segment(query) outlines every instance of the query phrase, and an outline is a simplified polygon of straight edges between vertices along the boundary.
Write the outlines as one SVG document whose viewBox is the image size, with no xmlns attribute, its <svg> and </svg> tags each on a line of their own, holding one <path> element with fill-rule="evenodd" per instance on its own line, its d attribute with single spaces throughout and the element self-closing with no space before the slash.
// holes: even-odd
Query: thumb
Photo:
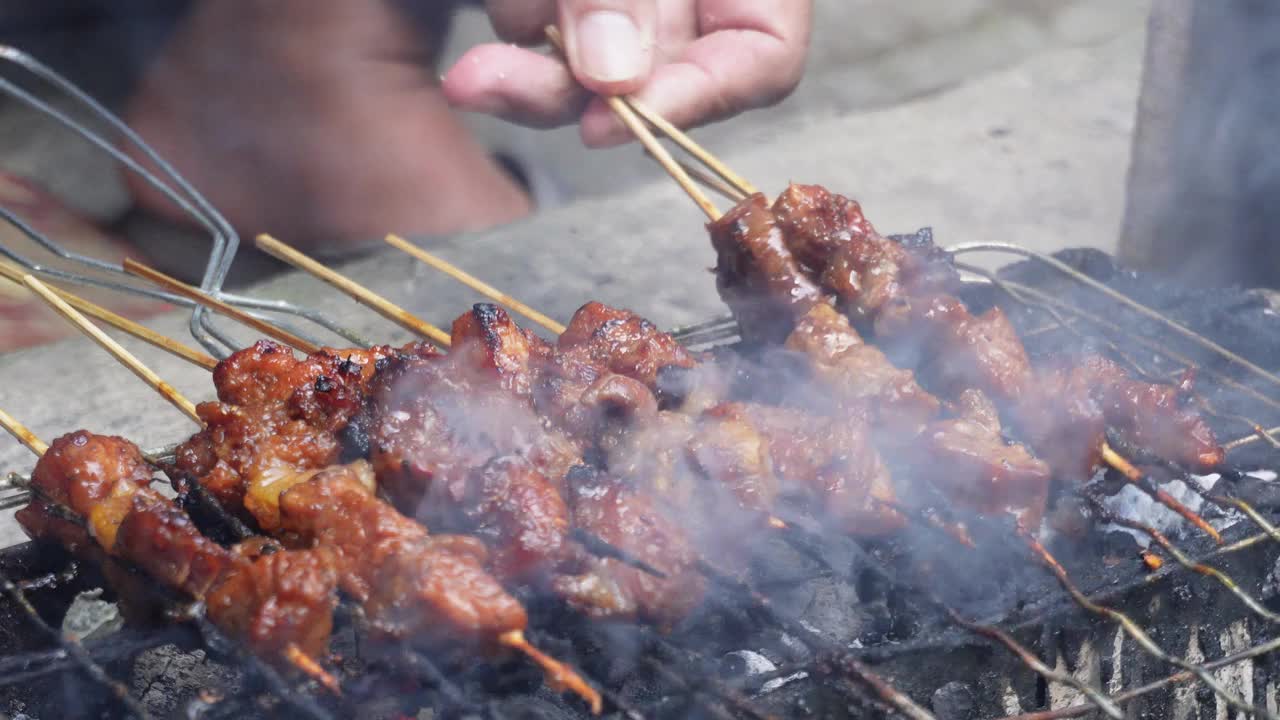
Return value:
<svg viewBox="0 0 1280 720">
<path fill-rule="evenodd" d="M 657 19 L 655 0 L 558 0 L 560 28 L 564 38 L 569 64 L 577 80 L 589 90 L 602 95 L 626 94 L 640 88 L 651 73 L 653 62 Z"/>
</svg>

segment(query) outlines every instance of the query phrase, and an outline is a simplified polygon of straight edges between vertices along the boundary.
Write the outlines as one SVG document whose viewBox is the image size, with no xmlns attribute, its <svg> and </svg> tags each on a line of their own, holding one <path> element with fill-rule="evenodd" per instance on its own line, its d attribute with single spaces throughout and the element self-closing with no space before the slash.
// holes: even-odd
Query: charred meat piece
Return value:
<svg viewBox="0 0 1280 720">
<path fill-rule="evenodd" d="M 610 307 L 598 302 L 589 302 L 576 311 L 565 331 L 558 339 L 558 349 L 562 352 L 583 353 L 591 363 L 617 374 L 639 381 L 652 390 L 656 388 L 659 371 L 668 366 L 692 368 L 696 360 L 673 336 L 658 329 L 653 323 L 630 311 Z"/>
<path fill-rule="evenodd" d="M 255 501 L 244 494 L 249 486 L 263 487 L 265 477 L 288 475 L 297 470 L 323 468 L 340 460 L 346 449 L 344 430 L 363 409 L 368 386 L 379 369 L 387 367 L 394 359 L 431 357 L 439 354 L 430 346 L 414 343 L 397 350 L 382 345 L 368 350 L 322 350 L 299 360 L 287 347 L 263 340 L 222 360 L 213 373 L 219 401 L 200 404 L 197 409 L 206 427 L 178 447 L 172 475 L 198 478 L 225 506 L 235 508 Z M 256 508 L 275 505 L 273 500 Z"/>
<path fill-rule="evenodd" d="M 905 244 L 879 235 L 866 218 L 857 202 L 815 185 L 792 185 L 775 200 L 772 210 L 788 248 L 825 288 L 836 295 L 847 312 L 857 320 L 871 319 L 890 303 L 907 296 L 953 288 L 958 277 L 945 254 L 930 244 Z"/>
<path fill-rule="evenodd" d="M 1014 411 L 1034 446 L 1072 474 L 1064 478 L 1081 482 L 1088 479 L 1101 464 L 1099 450 L 1109 428 L 1115 430 L 1131 444 L 1199 471 L 1209 471 L 1221 464 L 1225 455 L 1212 430 L 1195 410 L 1188 406 L 1181 390 L 1171 385 L 1144 382 L 1131 378 L 1120 366 L 1102 356 L 1090 355 L 1069 364 L 1062 362 L 1037 372 L 1034 390 Z"/>
<path fill-rule="evenodd" d="M 467 373 L 446 359 L 414 360 L 390 369 L 376 380 L 369 399 L 372 462 L 380 482 L 399 507 L 416 516 L 431 518 L 431 499 L 463 499 L 471 471 L 497 456 L 514 455 L 523 457 L 557 486 L 570 466 L 580 462 L 580 449 L 563 434 L 546 429 L 527 401 L 474 372 Z"/>
<path fill-rule="evenodd" d="M 896 495 L 888 470 L 873 443 L 869 426 L 856 416 L 838 421 L 793 409 L 729 402 L 708 412 L 711 416 L 739 421 L 755 429 L 767 444 L 770 464 L 780 486 L 804 487 L 811 493 L 819 507 L 817 514 L 846 533 L 861 536 L 875 536 L 890 533 L 902 527 L 905 520 L 886 503 L 896 502 Z"/>
<path fill-rule="evenodd" d="M 71 524 L 55 516 L 48 503 L 53 501 L 84 520 L 89 531 L 83 534 L 112 556 L 136 566 L 162 585 L 195 599 L 206 600 L 210 621 L 271 661 L 282 662 L 280 654 L 292 645 L 315 658 L 326 652 L 336 600 L 336 572 L 327 554 L 285 551 L 259 556 L 225 549 L 203 536 L 185 513 L 149 486 L 152 477 L 140 451 L 126 440 L 79 431 L 56 439 L 34 469 L 32 480 L 40 495 L 18 513 L 18 520 L 33 539 L 65 541 L 66 535 L 55 523 Z"/>
<path fill-rule="evenodd" d="M 802 317 L 786 341 L 786 347 L 803 353 L 812 361 L 813 372 L 818 381 L 836 392 L 841 402 L 847 406 L 865 406 L 870 409 L 877 426 L 891 432 L 914 434 L 939 413 L 939 401 L 918 384 L 912 372 L 895 367 L 879 349 L 865 343 L 846 318 L 829 305 L 821 304 L 815 306 Z"/>
<path fill-rule="evenodd" d="M 386 636 L 453 644 L 493 644 L 502 632 L 524 629 L 527 619 L 523 608 L 484 567 L 487 554 L 481 542 L 468 538 L 429 535 L 425 527 L 401 514 L 376 497 L 358 466 L 340 466 L 323 470 L 279 495 L 282 529 L 310 546 L 331 550 L 337 557 L 343 588 L 361 602 L 373 627 Z"/>
<path fill-rule="evenodd" d="M 931 423 L 913 447 L 906 447 L 899 455 L 908 474 L 933 485 L 948 499 L 975 512 L 992 516 L 1011 514 L 1032 531 L 1037 530 L 1047 504 L 1052 473 L 1048 464 L 1037 458 L 1021 444 L 1007 442 L 1002 436 L 999 417 L 992 402 L 977 390 L 965 390 L 955 404 L 958 415 Z"/>
<path fill-rule="evenodd" d="M 685 618 L 702 600 L 705 590 L 705 579 L 696 571 L 698 556 L 683 531 L 644 495 L 628 491 L 623 484 L 593 469 L 582 466 L 573 470 L 568 479 L 568 497 L 574 525 L 665 574 L 666 578 L 657 577 L 617 559 L 592 557 L 585 558 L 586 566 L 579 571 L 555 577 L 552 588 L 572 606 L 590 617 L 616 619 L 637 618 L 663 625 L 671 625 Z"/>
<path fill-rule="evenodd" d="M 1158 456 L 1171 459 L 1197 471 L 1207 471 L 1219 466 L 1225 460 L 1225 452 L 1204 419 L 1188 405 L 1186 392 L 1173 385 L 1151 383 L 1135 380 L 1115 363 L 1095 354 L 1076 364 L 1079 370 L 1087 375 L 1110 426 L 1119 432 L 1132 444 L 1152 452 Z"/>
<path fill-rule="evenodd" d="M 492 543 L 493 567 L 513 582 L 539 580 L 592 616 L 666 618 L 682 613 L 686 603 L 699 601 L 687 597 L 688 589 L 668 590 L 665 581 L 648 576 L 625 563 L 587 558 L 567 541 L 570 526 L 612 535 L 616 530 L 599 525 L 605 508 L 613 517 L 645 517 L 648 546 L 638 546 L 637 531 L 624 529 L 625 549 L 646 560 L 652 548 L 689 547 L 676 526 L 657 520 L 643 496 L 618 488 L 604 505 L 563 485 L 570 468 L 581 463 L 581 450 L 568 436 L 544 427 L 529 402 L 506 390 L 489 377 L 464 374 L 445 360 L 412 361 L 381 376 L 371 397 L 374 466 L 382 484 L 399 506 L 432 523 L 478 535 Z M 586 593 L 584 584 L 618 589 L 614 595 Z M 594 507 L 604 508 L 594 514 L 585 511 Z"/>
<path fill-rule="evenodd" d="M 909 356 L 925 377 L 944 394 L 954 397 L 966 388 L 977 388 L 1002 404 L 1008 404 L 1030 390 L 1034 381 L 1034 372 L 1021 339 L 1003 311 L 996 307 L 974 317 L 959 300 L 949 295 L 933 295 L 909 299 L 896 303 L 877 319 L 875 325 L 877 336 L 897 354 Z"/>
<path fill-rule="evenodd" d="M 551 351 L 551 346 L 545 341 L 517 325 L 504 310 L 495 305 L 480 303 L 456 319 L 451 328 L 450 362 L 460 367 L 491 374 L 499 381 L 503 389 L 526 398 L 531 392 L 537 367 Z"/>
<path fill-rule="evenodd" d="M 712 243 L 717 255 L 716 274 L 719 293 L 738 321 L 745 339 L 755 342 L 782 342 L 795 320 L 814 305 L 823 301 L 823 293 L 818 285 L 804 270 L 787 245 L 783 232 L 763 195 L 758 194 L 745 199 L 708 227 Z"/>
</svg>

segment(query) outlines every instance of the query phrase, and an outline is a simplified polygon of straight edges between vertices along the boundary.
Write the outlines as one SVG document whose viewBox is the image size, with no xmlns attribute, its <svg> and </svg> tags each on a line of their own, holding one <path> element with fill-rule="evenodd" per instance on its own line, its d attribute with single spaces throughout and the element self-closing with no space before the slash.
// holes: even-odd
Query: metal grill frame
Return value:
<svg viewBox="0 0 1280 720">
<path fill-rule="evenodd" d="M 0 45 L 0 59 L 48 85 L 110 131 L 126 139 L 123 149 L 84 123 L 11 80 L 0 76 L 0 92 L 23 102 L 102 150 L 168 197 L 209 233 L 213 247 L 199 287 L 204 291 L 309 338 L 310 334 L 294 330 L 282 317 L 301 319 L 357 345 L 369 344 L 322 313 L 281 301 L 255 298 L 224 292 L 222 288 L 240 240 L 223 216 L 171 166 L 110 111 L 48 67 L 16 48 Z M 800 637 L 823 661 L 807 668 L 811 675 L 855 682 L 854 696 L 862 702 L 919 720 L 933 715 L 896 690 L 866 664 L 865 657 L 882 659 L 914 648 L 872 649 L 862 654 L 834 647 L 799 623 L 775 613 L 767 598 L 750 586 L 707 567 L 705 572 L 759 617 Z M 1006 631 L 992 624 L 1009 618 L 973 621 L 942 605 L 957 626 L 1008 649 L 1031 669 L 1051 681 L 1068 684 L 1085 694 L 1091 701 L 1079 707 L 1022 716 L 1042 719 L 1064 717 L 1099 710 L 1111 717 L 1121 717 L 1116 701 L 1130 699 L 1189 674 L 1197 677 L 1238 710 L 1271 719 L 1277 717 L 1269 710 L 1248 707 L 1215 684 L 1209 672 L 1230 662 L 1239 662 L 1280 648 L 1280 638 L 1266 640 L 1233 656 L 1198 665 L 1181 662 L 1181 671 L 1160 682 L 1111 697 L 1043 664 L 1010 634 L 1035 621 L 1035 617 L 1013 622 Z M 53 268 L 0 246 L 0 253 L 33 273 L 73 283 L 98 286 L 149 297 L 191 308 L 190 334 L 211 352 L 221 358 L 237 347 L 214 324 L 203 306 L 135 283 L 115 265 L 68 251 L 9 211 L 0 209 L 0 216 L 53 255 L 83 267 L 83 273 Z M 64 636 L 41 619 L 17 581 L 0 575 L 0 588 L 27 614 L 30 621 L 56 643 L 60 657 L 109 690 L 126 712 L 145 717 L 145 711 L 112 679 L 78 642 Z M 1205 562 L 1273 540 L 1280 543 L 1280 532 L 1259 514 L 1248 519 L 1263 531 L 1195 559 L 1181 555 L 1157 577 L 1198 570 Z M 987 243 L 950 248 L 951 253 L 1002 252 L 1033 258 L 1060 270 L 1127 307 L 1142 312 L 1144 308 L 1051 257 L 1013 246 Z M 241 659 L 265 680 L 271 692 L 311 717 L 327 717 L 326 713 L 289 686 L 274 671 L 251 659 Z M 1056 603 L 1057 611 L 1077 605 L 1116 621 L 1140 638 L 1146 632 L 1121 613 L 1099 605 L 1107 598 L 1082 598 L 1065 575 L 1058 575 L 1071 601 Z M 732 340 L 738 335 L 732 321 L 717 320 L 673 331 L 693 347 Z M 731 707 L 748 715 L 756 714 L 733 688 L 682 683 L 689 694 L 710 697 L 709 707 L 719 710 Z M 467 704 L 430 659 L 406 649 L 401 663 L 419 669 L 457 705 Z M 1056 322 L 1069 327 L 1061 312 L 1094 324 L 1098 319 L 1033 297 L 1033 289 L 1003 283 L 1002 288 L 1014 301 L 1049 306 Z M 1165 319 L 1168 328 L 1279 386 L 1280 378 Z M 11 474 L 0 504 L 9 507 L 26 500 L 24 479 Z M 208 645 L 224 643 L 197 611 L 192 617 Z M 1280 442 L 1254 422 L 1253 435 L 1280 449 Z M 1273 623 L 1276 617 L 1257 604 L 1245 603 L 1256 616 Z M 916 649 L 952 640 L 928 637 L 912 644 Z M 128 153 L 138 152 L 159 171 L 153 173 Z M 887 580 L 898 583 L 895 573 L 870 561 Z M 615 697 L 614 703 L 625 715 L 639 715 Z M 925 587 L 909 589 L 940 604 Z M 1210 575 L 1229 588 L 1225 575 Z M 671 645 L 666 653 L 688 651 Z M 984 281 L 999 284 L 999 279 L 988 275 Z"/>
</svg>

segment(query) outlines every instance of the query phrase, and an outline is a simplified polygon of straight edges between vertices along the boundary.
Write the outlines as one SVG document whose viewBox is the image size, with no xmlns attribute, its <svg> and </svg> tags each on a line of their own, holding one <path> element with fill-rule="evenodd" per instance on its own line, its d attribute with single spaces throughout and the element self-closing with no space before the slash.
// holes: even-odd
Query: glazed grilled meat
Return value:
<svg viewBox="0 0 1280 720">
<path fill-rule="evenodd" d="M 890 432 L 917 434 L 923 425 L 936 417 L 941 409 L 938 399 L 919 386 L 912 372 L 895 367 L 879 349 L 864 342 L 845 317 L 828 304 L 817 304 L 799 319 L 786 341 L 786 347 L 802 353 L 811 361 L 814 375 L 818 381 L 835 392 L 838 401 L 846 411 L 860 414 L 864 409 L 868 411 L 876 426 Z"/>
<path fill-rule="evenodd" d="M 696 363 L 694 357 L 670 334 L 660 331 L 653 323 L 630 311 L 610 307 L 598 302 L 590 302 L 576 311 L 566 329 L 559 337 L 557 346 L 562 353 L 583 355 L 587 361 L 596 366 L 640 382 L 652 390 L 657 388 L 658 374 L 663 368 L 674 367 L 692 368 Z"/>
<path fill-rule="evenodd" d="M 319 469 L 343 459 L 345 429 L 363 405 L 368 385 L 379 367 L 384 367 L 395 357 L 435 355 L 428 345 L 413 344 L 397 351 L 385 346 L 364 350 L 324 350 L 299 360 L 290 349 L 264 339 L 220 362 L 213 374 L 219 401 L 198 404 L 197 410 L 206 427 L 177 448 L 173 475 L 198 478 L 225 507 L 248 508 L 250 515 L 271 510 L 275 501 L 244 496 L 249 487 L 268 487 L 270 478 L 287 476 L 298 470 Z M 274 520 L 259 520 L 270 530 Z"/>
<path fill-rule="evenodd" d="M 471 537 L 429 535 L 425 527 L 401 514 L 373 494 L 366 465 L 360 464 L 327 468 L 279 495 L 280 528 L 309 546 L 330 550 L 336 557 L 342 587 L 362 604 L 372 627 L 385 636 L 452 644 L 460 643 L 481 645 L 494 643 L 503 632 L 524 629 L 528 621 L 524 609 L 485 569 L 486 546 Z"/>
<path fill-rule="evenodd" d="M 571 467 L 582 463 L 582 440 L 560 429 L 580 421 L 582 426 L 622 400 L 608 388 L 612 382 L 648 396 L 648 389 L 582 362 L 582 376 L 557 375 L 555 357 L 564 355 L 517 328 L 503 310 L 479 305 L 454 323 L 451 353 L 443 358 L 409 361 L 390 369 L 375 381 L 369 404 L 373 465 L 383 486 L 401 507 L 414 508 L 416 516 L 485 538 L 494 556 L 493 568 L 511 581 L 544 583 L 586 613 L 599 617 L 638 617 L 666 622 L 702 597 L 701 580 L 685 571 L 682 558 L 691 553 L 682 530 L 649 510 L 643 497 L 620 486 L 608 493 L 609 512 L 591 510 L 601 499 L 586 498 L 580 507 L 573 504 L 582 496 L 565 484 Z M 620 562 L 590 557 L 567 539 L 572 526 L 604 538 L 618 530 L 600 526 L 602 519 L 644 517 L 650 536 L 641 544 L 632 531 L 620 536 L 638 557 L 669 571 L 669 580 L 636 576 L 645 573 Z M 564 410 L 554 422 L 537 414 L 537 398 Z M 575 398 L 569 387 L 582 388 Z"/>
<path fill-rule="evenodd" d="M 794 321 L 824 299 L 822 290 L 803 268 L 787 246 L 783 233 L 764 196 L 759 193 L 744 200 L 708 226 L 712 244 L 717 254 L 716 277 L 720 295 L 738 319 L 745 339 L 756 343 L 780 342 L 791 329 Z"/>
<path fill-rule="evenodd" d="M 67 543 L 69 522 L 54 514 L 49 503 L 55 503 L 86 522 L 77 542 L 95 542 L 110 556 L 136 566 L 156 582 L 193 599 L 205 600 L 210 621 L 261 655 L 276 662 L 291 645 L 316 658 L 326 653 L 336 599 L 336 572 L 331 556 L 323 552 L 289 551 L 261 554 L 259 545 L 251 543 L 229 551 L 203 536 L 184 512 L 150 487 L 151 473 L 138 448 L 123 439 L 79 431 L 56 439 L 36 466 L 32 480 L 40 495 L 18 513 L 18 520 L 33 539 Z"/>
<path fill-rule="evenodd" d="M 952 293 L 956 277 L 945 256 L 924 235 L 911 239 L 886 239 L 874 230 L 855 202 L 816 186 L 792 185 L 769 209 L 759 196 L 742 201 L 729 215 L 738 220 L 711 230 L 723 298 L 735 312 L 747 337 L 777 337 L 780 324 L 800 332 L 789 344 L 819 359 L 818 375 L 862 389 L 863 377 L 871 377 L 870 388 L 882 387 L 884 380 L 864 366 L 859 375 L 824 372 L 833 364 L 820 358 L 849 353 L 857 344 L 822 345 L 832 328 L 830 313 L 814 300 L 811 286 L 831 295 L 859 328 L 873 332 L 877 343 L 902 367 L 917 370 L 924 385 L 953 401 L 969 388 L 985 393 L 1062 479 L 1077 481 L 1091 476 L 1108 427 L 1132 442 L 1199 470 L 1208 470 L 1220 462 L 1224 454 L 1203 419 L 1183 404 L 1175 387 L 1133 380 L 1105 358 L 1087 357 L 1070 367 L 1034 369 L 1012 325 L 997 307 L 975 317 Z M 935 429 L 954 433 L 941 447 L 968 447 L 964 454 L 994 470 L 1019 459 L 1017 476 L 1038 479 L 1041 473 L 1011 446 L 994 442 L 986 431 L 981 452 L 971 445 L 973 427 L 962 417 Z M 805 280 L 793 280 L 790 286 L 807 288 L 797 295 L 785 285 L 764 282 L 781 268 L 789 278 L 798 271 Z M 747 286 L 742 278 L 754 278 L 753 293 L 773 293 L 770 301 L 747 302 L 738 289 Z M 805 335 L 825 325 L 817 342 Z"/>
<path fill-rule="evenodd" d="M 261 527 L 293 545 L 329 552 L 343 588 L 361 603 L 372 626 L 384 636 L 422 641 L 470 644 L 495 642 L 501 633 L 525 628 L 524 608 L 484 569 L 488 555 L 483 544 L 471 538 L 429 535 L 425 526 L 405 516 L 375 494 L 375 476 L 364 461 L 335 467 L 341 448 L 338 432 L 363 407 L 369 384 L 391 363 L 435 357 L 436 353 L 415 348 L 397 353 L 385 347 L 367 352 L 320 352 L 299 360 L 287 348 L 261 343 L 222 362 L 214 376 L 222 402 L 201 404 L 199 410 L 209 425 L 183 447 L 200 447 L 210 458 L 183 468 L 190 473 L 211 466 L 210 474 L 195 476 L 203 483 L 217 482 L 221 497 L 240 497 L 243 503 L 227 505 L 250 516 Z"/>
</svg>

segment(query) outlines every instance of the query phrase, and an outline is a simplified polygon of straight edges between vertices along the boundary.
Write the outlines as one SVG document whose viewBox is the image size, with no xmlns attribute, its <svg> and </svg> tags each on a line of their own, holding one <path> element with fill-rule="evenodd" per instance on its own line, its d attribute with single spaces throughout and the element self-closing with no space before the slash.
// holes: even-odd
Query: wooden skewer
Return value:
<svg viewBox="0 0 1280 720">
<path fill-rule="evenodd" d="M 721 213 L 655 137 L 641 118 L 628 104 L 618 97 L 603 98 L 610 108 L 636 137 L 645 148 L 698 206 L 713 221 L 719 219 Z M 564 52 L 563 40 L 557 27 L 547 26 L 544 32 L 551 46 L 563 56 Z"/>
<path fill-rule="evenodd" d="M 127 350 L 105 333 L 36 278 L 30 275 L 23 275 L 23 283 L 49 304 L 61 315 L 76 326 L 154 389 L 173 405 L 197 423 L 203 424 L 193 404 L 141 362 Z"/>
<path fill-rule="evenodd" d="M 557 335 L 562 334 L 566 329 L 564 325 L 477 278 L 449 262 L 393 234 L 388 234 L 385 239 L 386 243 L 412 256 L 418 260 L 451 277 L 484 296 L 522 315 Z"/>
<path fill-rule="evenodd" d="M 336 696 L 342 696 L 340 684 L 336 678 L 322 667 L 316 660 L 307 654 L 294 643 L 289 643 L 283 653 L 286 660 L 302 673 L 317 681 L 331 693 Z"/>
<path fill-rule="evenodd" d="M 41 456 L 47 451 L 49 446 L 39 438 L 31 431 L 2 409 L 0 409 L 0 425 L 14 437 L 37 456 Z"/>
<path fill-rule="evenodd" d="M 122 264 L 123 269 L 129 273 L 147 280 L 204 305 L 214 311 L 248 326 L 287 345 L 291 346 L 306 354 L 312 354 L 321 349 L 317 345 L 279 328 L 219 299 L 148 266 L 127 258 Z"/>
<path fill-rule="evenodd" d="M 46 286 L 69 304 L 81 312 L 189 362 L 213 371 L 217 364 L 217 360 L 208 355 L 109 310 L 88 300 L 52 285 Z M 0 263 L 0 275 L 19 285 L 23 285 L 22 272 L 8 264 Z"/>
<path fill-rule="evenodd" d="M 1166 492 L 1157 488 L 1155 492 L 1156 500 L 1175 512 L 1210 536 L 1219 544 L 1223 542 L 1220 533 L 1199 515 Z M 1103 442 L 1100 449 L 1101 457 L 1106 464 L 1119 472 L 1135 485 L 1140 484 L 1146 474 L 1117 452 L 1107 443 Z"/>
<path fill-rule="evenodd" d="M 623 97 L 622 100 L 638 115 L 672 140 L 683 149 L 702 163 L 744 196 L 755 195 L 758 191 L 752 184 L 730 169 L 721 161 L 682 131 L 639 100 L 633 97 Z"/>
<path fill-rule="evenodd" d="M 340 685 L 335 677 L 328 672 L 314 659 L 291 642 L 283 652 L 284 659 L 304 674 L 314 679 L 335 695 L 341 695 Z M 2 409 L 0 409 L 0 425 L 32 451 L 38 457 L 43 456 L 48 450 L 49 446 L 37 437 L 31 431 Z"/>
<path fill-rule="evenodd" d="M 563 663 L 547 655 L 529 643 L 520 630 L 511 630 L 499 636 L 500 644 L 518 650 L 527 656 L 544 670 L 552 687 L 558 689 L 566 689 L 583 698 L 589 705 L 594 715 L 600 715 L 603 709 L 603 701 L 601 695 L 593 688 L 575 671 Z"/>
<path fill-rule="evenodd" d="M 263 233 L 256 238 L 256 245 L 265 252 L 324 281 L 392 321 L 417 334 L 424 336 L 445 347 L 450 346 L 450 335 L 443 330 L 420 319 L 381 296 L 338 273 L 291 247 Z"/>
<path fill-rule="evenodd" d="M 691 178 L 700 183 L 705 187 L 716 192 L 726 199 L 736 203 L 748 197 L 737 189 L 714 175 L 698 168 L 683 161 L 677 161 L 681 167 Z"/>
</svg>

